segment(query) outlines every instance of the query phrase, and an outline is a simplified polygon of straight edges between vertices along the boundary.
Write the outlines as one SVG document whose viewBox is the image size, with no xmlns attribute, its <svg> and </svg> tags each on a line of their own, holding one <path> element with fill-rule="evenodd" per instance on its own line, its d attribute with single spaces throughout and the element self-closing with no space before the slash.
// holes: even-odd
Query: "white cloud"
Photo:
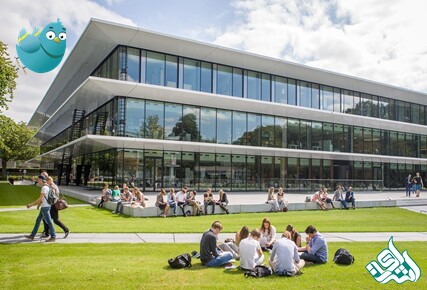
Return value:
<svg viewBox="0 0 427 290">
<path fill-rule="evenodd" d="M 216 44 L 232 47 L 333 71 L 364 78 L 419 91 L 427 92 L 427 39 L 425 35 L 427 2 L 412 0 L 360 0 L 356 1 L 342 0 L 323 1 L 319 0 L 236 0 L 232 2 L 235 8 L 236 22 L 222 31 L 217 31 Z"/>
<path fill-rule="evenodd" d="M 125 24 L 136 25 L 133 21 L 105 8 L 94 2 L 82 0 L 68 1 L 57 1 L 51 0 L 37 1 L 15 0 L 2 4 L 2 12 L 0 17 L 0 21 L 2 28 L 0 32 L 0 39 L 4 42 L 8 44 L 11 57 L 16 57 L 16 52 L 15 47 L 19 31 L 24 28 L 31 32 L 34 25 L 41 27 L 60 18 L 62 22 L 67 29 L 67 50 L 64 59 L 67 57 L 71 49 L 70 43 L 75 43 L 92 17 Z M 24 121 L 28 122 L 44 96 L 53 80 L 60 68 L 59 67 L 52 71 L 44 74 L 37 74 L 27 70 L 27 76 L 20 69 L 17 87 L 13 101 L 9 105 L 9 110 L 4 113 L 16 121 Z"/>
</svg>

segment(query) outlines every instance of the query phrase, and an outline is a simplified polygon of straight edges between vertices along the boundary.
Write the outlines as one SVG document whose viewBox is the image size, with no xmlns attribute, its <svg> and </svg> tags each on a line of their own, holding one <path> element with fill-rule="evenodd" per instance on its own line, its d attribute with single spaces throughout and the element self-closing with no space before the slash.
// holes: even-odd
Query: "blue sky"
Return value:
<svg viewBox="0 0 427 290">
<path fill-rule="evenodd" d="M 120 0 L 76 0 L 72 1 L 40 0 L 8 0 L 2 2 L 0 40 L 9 45 L 9 52 L 12 57 L 16 56 L 15 47 L 20 29 L 24 27 L 31 31 L 33 25 L 43 26 L 55 20 L 59 17 L 67 28 L 67 49 L 65 57 L 69 54 L 91 17 L 98 18 L 164 33 L 234 48 L 358 77 L 402 87 L 412 90 L 427 92 L 427 40 L 425 36 L 427 2 L 414 0 L 232 0 L 158 0 L 154 1 Z M 18 121 L 28 122 L 61 67 L 50 72 L 42 74 L 20 72 L 15 97 L 8 111 L 2 112 Z"/>
</svg>

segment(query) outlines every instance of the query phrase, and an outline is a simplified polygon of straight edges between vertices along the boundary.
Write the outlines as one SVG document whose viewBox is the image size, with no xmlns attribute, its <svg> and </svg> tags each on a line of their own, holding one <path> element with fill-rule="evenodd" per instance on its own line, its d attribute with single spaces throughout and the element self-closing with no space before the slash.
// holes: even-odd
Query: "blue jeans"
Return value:
<svg viewBox="0 0 427 290">
<path fill-rule="evenodd" d="M 169 204 L 172 209 L 173 207 L 173 213 L 176 214 L 177 204 L 175 201 L 172 201 L 167 203 Z"/>
<path fill-rule="evenodd" d="M 300 258 L 306 261 L 315 263 L 316 264 L 323 264 L 327 262 L 323 262 L 318 256 L 305 252 L 301 254 Z"/>
<path fill-rule="evenodd" d="M 339 200 L 342 204 L 345 209 L 347 209 L 347 202 L 344 200 L 343 199 L 339 199 Z"/>
<path fill-rule="evenodd" d="M 50 213 L 50 206 L 46 207 L 41 207 L 38 215 L 36 219 L 36 222 L 34 226 L 33 230 L 31 234 L 32 237 L 35 237 L 38 231 L 40 224 L 43 218 L 45 220 L 49 227 L 49 232 L 52 238 L 55 238 L 56 236 L 55 228 L 54 227 Z"/>
<path fill-rule="evenodd" d="M 231 252 L 223 252 L 223 253 L 210 261 L 206 264 L 205 265 L 205 266 L 210 267 L 216 267 L 225 264 L 233 258 L 233 256 Z"/>
</svg>

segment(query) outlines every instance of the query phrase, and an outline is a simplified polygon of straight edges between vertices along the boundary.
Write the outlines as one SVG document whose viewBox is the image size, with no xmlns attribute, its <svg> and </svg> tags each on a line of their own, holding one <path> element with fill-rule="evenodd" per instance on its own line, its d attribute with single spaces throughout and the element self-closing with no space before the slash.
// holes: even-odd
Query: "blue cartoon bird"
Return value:
<svg viewBox="0 0 427 290">
<path fill-rule="evenodd" d="M 18 44 L 16 45 L 16 49 L 19 59 L 23 64 L 24 66 L 32 71 L 39 73 L 44 73 L 52 70 L 59 65 L 64 55 L 66 48 L 66 29 L 62 24 L 58 17 L 57 22 L 53 22 L 45 26 L 42 31 L 37 28 L 39 27 L 34 27 L 32 34 L 28 34 L 24 27 L 20 32 L 18 38 Z"/>
</svg>

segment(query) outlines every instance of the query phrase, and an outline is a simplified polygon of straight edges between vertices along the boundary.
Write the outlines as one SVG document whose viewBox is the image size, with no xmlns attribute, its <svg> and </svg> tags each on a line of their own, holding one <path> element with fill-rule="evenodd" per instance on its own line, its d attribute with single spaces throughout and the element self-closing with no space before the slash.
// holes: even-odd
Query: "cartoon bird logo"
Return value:
<svg viewBox="0 0 427 290">
<path fill-rule="evenodd" d="M 42 31 L 37 28 L 39 27 L 34 27 L 32 34 L 28 34 L 24 27 L 18 35 L 18 44 L 16 45 L 16 49 L 19 59 L 25 67 L 37 73 L 44 73 L 52 70 L 59 65 L 64 55 L 66 48 L 66 29 L 62 24 L 58 17 L 57 22 L 53 22 L 45 26 Z"/>
</svg>

